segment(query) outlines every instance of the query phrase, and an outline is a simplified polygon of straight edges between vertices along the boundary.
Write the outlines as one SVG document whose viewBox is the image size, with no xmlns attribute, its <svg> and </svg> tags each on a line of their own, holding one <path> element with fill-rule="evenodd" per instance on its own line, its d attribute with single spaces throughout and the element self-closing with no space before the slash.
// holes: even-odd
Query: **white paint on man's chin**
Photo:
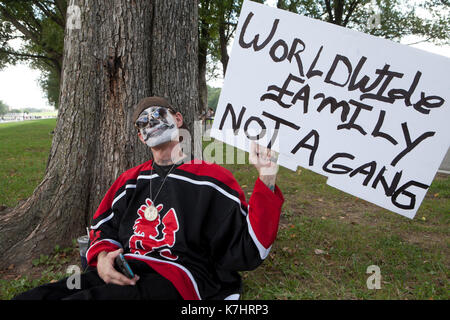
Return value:
<svg viewBox="0 0 450 320">
<path fill-rule="evenodd" d="M 151 148 L 156 147 L 171 141 L 177 141 L 178 139 L 178 130 L 175 126 L 174 128 L 165 130 L 162 134 L 154 137 L 149 138 L 145 143 Z"/>
</svg>

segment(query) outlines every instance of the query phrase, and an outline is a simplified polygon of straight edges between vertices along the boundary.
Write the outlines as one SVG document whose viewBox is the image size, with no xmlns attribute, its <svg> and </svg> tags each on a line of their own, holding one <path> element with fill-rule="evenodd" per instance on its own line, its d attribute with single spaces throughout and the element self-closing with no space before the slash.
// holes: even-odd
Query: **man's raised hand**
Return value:
<svg viewBox="0 0 450 320">
<path fill-rule="evenodd" d="M 276 152 L 267 148 L 261 146 L 253 142 L 252 141 L 251 146 L 249 160 L 254 165 L 257 170 L 259 174 L 260 179 L 273 191 L 275 187 L 275 181 L 279 166 L 276 164 L 277 158 Z"/>
</svg>

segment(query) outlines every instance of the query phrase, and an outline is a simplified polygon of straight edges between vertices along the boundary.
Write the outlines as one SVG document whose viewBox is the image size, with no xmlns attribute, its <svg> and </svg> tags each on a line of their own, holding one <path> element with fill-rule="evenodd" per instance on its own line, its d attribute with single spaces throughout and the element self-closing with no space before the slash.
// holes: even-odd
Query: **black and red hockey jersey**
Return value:
<svg viewBox="0 0 450 320">
<path fill-rule="evenodd" d="M 222 299 L 239 297 L 241 284 L 241 279 L 237 271 L 251 270 L 259 266 L 267 256 L 276 237 L 281 209 L 284 199 L 277 185 L 273 193 L 258 177 L 248 204 L 240 186 L 229 171 L 218 165 L 196 160 L 176 166 L 168 175 L 163 185 L 164 174 L 156 164 L 153 169 L 151 160 L 123 173 L 110 188 L 101 203 L 93 218 L 90 234 L 90 245 L 86 255 L 89 266 L 96 266 L 97 256 L 101 251 L 113 251 L 123 247 L 126 259 L 143 261 L 154 270 L 172 282 L 184 299 Z M 152 200 L 162 185 L 154 204 L 160 214 L 152 222 L 144 217 L 145 207 L 152 205 Z M 150 181 L 152 192 L 150 197 Z"/>
</svg>

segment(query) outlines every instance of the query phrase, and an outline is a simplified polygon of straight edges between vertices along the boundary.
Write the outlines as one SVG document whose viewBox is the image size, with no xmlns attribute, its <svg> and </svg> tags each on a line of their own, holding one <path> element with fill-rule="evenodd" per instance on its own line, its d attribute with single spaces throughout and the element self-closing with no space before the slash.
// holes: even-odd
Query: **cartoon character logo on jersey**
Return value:
<svg viewBox="0 0 450 320">
<path fill-rule="evenodd" d="M 153 203 L 148 197 L 143 205 L 138 209 L 137 213 L 139 217 L 136 219 L 133 227 L 134 233 L 129 240 L 129 244 L 131 252 L 136 254 L 145 255 L 157 250 L 162 257 L 172 260 L 177 260 L 178 256 L 172 254 L 170 248 L 172 248 L 176 241 L 176 233 L 179 229 L 179 225 L 175 209 L 172 208 L 162 215 L 163 205 L 159 204 L 156 208 L 158 212 L 156 218 L 152 220 L 146 219 L 145 214 L 145 210 L 151 207 Z"/>
</svg>

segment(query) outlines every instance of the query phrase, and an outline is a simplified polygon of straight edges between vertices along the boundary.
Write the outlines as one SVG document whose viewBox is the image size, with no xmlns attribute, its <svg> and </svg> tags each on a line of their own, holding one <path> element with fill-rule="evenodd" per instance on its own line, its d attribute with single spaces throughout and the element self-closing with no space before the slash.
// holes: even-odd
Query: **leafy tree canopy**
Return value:
<svg viewBox="0 0 450 320">
<path fill-rule="evenodd" d="M 56 107 L 58 102 L 60 77 L 62 66 L 62 61 L 64 41 L 65 17 L 67 8 L 67 4 L 65 0 L 0 0 L 0 69 L 8 65 L 14 64 L 25 61 L 30 63 L 31 67 L 41 70 L 43 75 L 40 82 L 42 87 L 46 93 L 50 104 Z"/>
<path fill-rule="evenodd" d="M 450 5 L 449 0 L 303 0 L 277 0 L 277 7 L 307 16 L 396 41 L 411 35 L 419 37 L 421 41 L 428 41 L 439 45 L 450 44 Z M 67 4 L 67 0 L 0 0 L 0 68 L 22 61 L 28 61 L 32 67 L 42 71 L 40 83 L 46 93 L 50 104 L 57 107 L 59 96 L 59 88 L 63 51 Z M 228 47 L 234 35 L 243 0 L 198 0 L 199 20 L 199 61 L 207 64 L 209 77 L 216 77 L 220 68 L 225 75 L 228 60 Z M 266 4 L 267 0 L 257 0 L 258 2 Z"/>
<path fill-rule="evenodd" d="M 353 29 L 366 33 L 396 41 L 411 35 L 419 37 L 424 41 L 429 41 L 439 45 L 450 44 L 450 3 L 446 0 L 332 0 L 277 0 L 277 7 L 286 10 Z"/>
</svg>

